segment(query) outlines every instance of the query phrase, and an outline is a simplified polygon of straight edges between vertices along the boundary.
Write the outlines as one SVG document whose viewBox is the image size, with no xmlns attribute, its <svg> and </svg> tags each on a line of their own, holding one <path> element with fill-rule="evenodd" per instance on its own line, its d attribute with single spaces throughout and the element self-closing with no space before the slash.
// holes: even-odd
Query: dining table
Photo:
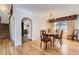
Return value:
<svg viewBox="0 0 79 59">
<path fill-rule="evenodd" d="M 50 38 L 53 38 L 53 46 L 54 48 L 55 39 L 54 38 L 60 35 L 57 33 L 45 33 L 47 34 L 43 34 Z"/>
</svg>

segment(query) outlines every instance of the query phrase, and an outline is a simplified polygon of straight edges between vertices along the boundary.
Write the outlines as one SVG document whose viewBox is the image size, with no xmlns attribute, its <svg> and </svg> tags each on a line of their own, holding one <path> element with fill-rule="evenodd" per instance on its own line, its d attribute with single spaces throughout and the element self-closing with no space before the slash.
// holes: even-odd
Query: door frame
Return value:
<svg viewBox="0 0 79 59">
<path fill-rule="evenodd" d="M 31 19 L 27 17 L 23 17 L 21 23 L 21 30 L 22 28 L 21 32 L 22 40 L 23 43 L 23 37 L 24 33 L 23 35 L 24 25 L 24 21 L 23 23 L 24 20 L 29 21 L 31 22 L 31 39 L 29 40 L 32 40 L 32 21 Z"/>
</svg>

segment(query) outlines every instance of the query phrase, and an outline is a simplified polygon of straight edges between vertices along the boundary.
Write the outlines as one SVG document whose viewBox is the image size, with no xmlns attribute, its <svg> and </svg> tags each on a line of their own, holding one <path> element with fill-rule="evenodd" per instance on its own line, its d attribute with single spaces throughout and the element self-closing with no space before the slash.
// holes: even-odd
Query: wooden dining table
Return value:
<svg viewBox="0 0 79 59">
<path fill-rule="evenodd" d="M 43 34 L 45 35 L 49 37 L 49 38 L 53 38 L 53 46 L 54 48 L 54 44 L 55 40 L 54 37 L 59 36 L 59 34 L 55 33 L 51 34 L 53 33 L 45 33 L 47 34 Z"/>
</svg>

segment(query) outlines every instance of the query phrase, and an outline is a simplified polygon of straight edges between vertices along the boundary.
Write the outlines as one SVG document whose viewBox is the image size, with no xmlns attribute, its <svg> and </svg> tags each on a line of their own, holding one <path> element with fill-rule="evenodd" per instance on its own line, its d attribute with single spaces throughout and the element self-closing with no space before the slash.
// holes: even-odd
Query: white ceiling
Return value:
<svg viewBox="0 0 79 59">
<path fill-rule="evenodd" d="M 0 12 L 2 12 L 6 14 L 8 14 L 10 12 L 11 6 L 10 4 L 0 4 Z"/>
<path fill-rule="evenodd" d="M 0 4 L 0 11 L 1 23 L 9 23 L 9 19 L 10 15 L 11 4 Z"/>
<path fill-rule="evenodd" d="M 18 7 L 23 9 L 26 10 L 37 13 L 46 13 L 51 11 L 52 8 L 52 12 L 56 14 L 61 14 L 59 13 L 64 14 L 62 13 L 66 14 L 65 13 L 78 14 L 79 12 L 79 4 L 17 4 Z M 5 10 L 6 13 L 10 11 L 11 5 L 12 4 L 0 4 L 0 11 L 4 12 Z"/>
<path fill-rule="evenodd" d="M 19 4 L 17 5 L 20 9 L 21 8 L 25 10 L 32 11 L 30 12 L 43 13 L 50 12 L 52 8 L 52 12 L 55 14 L 59 14 L 57 15 L 64 14 L 79 14 L 79 4 Z"/>
</svg>

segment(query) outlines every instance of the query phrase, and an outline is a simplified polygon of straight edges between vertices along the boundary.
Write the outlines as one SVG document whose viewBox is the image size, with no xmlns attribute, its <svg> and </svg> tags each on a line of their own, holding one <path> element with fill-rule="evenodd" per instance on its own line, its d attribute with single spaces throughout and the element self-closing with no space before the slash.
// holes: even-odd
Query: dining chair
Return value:
<svg viewBox="0 0 79 59">
<path fill-rule="evenodd" d="M 42 42 L 45 43 L 45 47 L 44 45 L 46 51 L 47 48 L 47 44 L 49 41 L 51 46 L 52 46 L 52 42 L 51 38 L 50 38 L 46 35 L 46 31 L 44 30 L 40 30 L 40 34 L 41 40 L 40 48 L 42 46 Z"/>
<path fill-rule="evenodd" d="M 76 40 L 78 43 L 78 29 L 74 29 L 72 34 L 70 35 L 68 35 L 67 39 Z"/>
<path fill-rule="evenodd" d="M 61 47 L 63 43 L 62 38 L 63 34 L 63 30 L 62 29 L 58 35 L 54 35 L 53 38 L 53 43 L 55 39 L 59 39 L 59 40 Z M 53 45 L 54 47 L 54 44 Z"/>
</svg>

